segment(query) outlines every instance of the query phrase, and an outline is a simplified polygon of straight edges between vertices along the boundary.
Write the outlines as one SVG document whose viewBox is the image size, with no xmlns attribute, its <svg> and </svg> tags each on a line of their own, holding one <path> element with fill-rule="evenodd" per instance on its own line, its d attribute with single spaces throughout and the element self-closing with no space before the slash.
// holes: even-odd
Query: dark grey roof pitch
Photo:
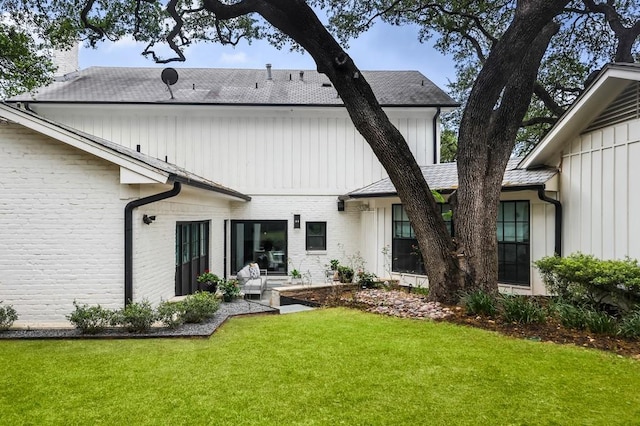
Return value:
<svg viewBox="0 0 640 426">
<path fill-rule="evenodd" d="M 301 79 L 299 70 L 289 70 L 271 69 L 272 79 L 268 80 L 266 69 L 203 69 L 189 68 L 177 69 L 179 77 L 177 83 L 171 87 L 174 99 L 161 79 L 161 68 L 91 67 L 71 76 L 65 81 L 57 81 L 33 94 L 25 94 L 14 97 L 8 101 L 82 103 L 153 103 L 267 105 L 307 105 L 338 106 L 344 104 L 326 76 L 313 70 L 304 70 Z M 363 71 L 362 73 L 371 86 L 382 106 L 459 106 L 453 99 L 418 71 Z"/>
<path fill-rule="evenodd" d="M 517 167 L 521 159 L 517 158 L 509 160 L 502 183 L 503 188 L 516 187 L 533 187 L 543 185 L 559 171 L 553 168 L 544 168 L 532 170 L 518 169 Z M 441 164 L 430 165 L 421 167 L 422 172 L 431 189 L 439 191 L 447 191 L 456 189 L 458 186 L 457 163 L 443 163 Z M 385 178 L 367 186 L 351 192 L 346 196 L 353 198 L 365 198 L 374 197 L 397 196 L 397 191 L 389 178 Z"/>
</svg>

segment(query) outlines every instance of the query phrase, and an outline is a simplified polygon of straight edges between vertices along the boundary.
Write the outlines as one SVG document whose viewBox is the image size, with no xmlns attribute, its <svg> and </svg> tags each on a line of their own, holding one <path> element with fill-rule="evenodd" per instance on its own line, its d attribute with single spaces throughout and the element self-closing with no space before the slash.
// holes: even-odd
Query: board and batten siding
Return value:
<svg viewBox="0 0 640 426">
<path fill-rule="evenodd" d="M 355 128 L 344 108 L 320 107 L 152 106 L 141 105 L 99 106 L 69 106 L 33 105 L 38 113 L 87 133 L 136 149 L 139 144 L 141 153 L 173 163 L 194 173 L 246 193 L 267 195 L 274 194 L 300 194 L 317 195 L 342 194 L 369 184 L 386 177 L 386 173 L 369 146 Z M 404 136 L 419 165 L 433 164 L 433 126 L 434 108 L 391 108 L 387 111 L 391 120 Z"/>
<path fill-rule="evenodd" d="M 564 212 L 563 254 L 568 255 L 579 251 L 605 259 L 621 259 L 627 256 L 640 260 L 640 221 L 637 216 L 640 209 L 640 120 L 636 119 L 580 135 L 566 145 L 562 155 L 560 187 Z"/>
</svg>

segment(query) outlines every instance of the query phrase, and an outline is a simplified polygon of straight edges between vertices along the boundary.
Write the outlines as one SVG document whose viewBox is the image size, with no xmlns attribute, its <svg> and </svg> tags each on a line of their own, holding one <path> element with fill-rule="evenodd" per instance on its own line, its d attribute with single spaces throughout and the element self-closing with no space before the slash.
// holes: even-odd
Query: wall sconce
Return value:
<svg viewBox="0 0 640 426">
<path fill-rule="evenodd" d="M 297 215 L 294 215 L 294 229 L 299 229 L 301 225 L 301 218 L 299 214 L 295 214 Z"/>
<path fill-rule="evenodd" d="M 343 200 L 338 200 L 337 203 L 337 210 L 340 211 L 344 211 L 345 209 L 345 201 Z"/>
<path fill-rule="evenodd" d="M 147 224 L 148 225 L 152 223 L 152 222 L 156 220 L 156 216 L 155 215 L 149 216 L 146 214 L 144 214 L 143 217 L 143 223 Z"/>
</svg>

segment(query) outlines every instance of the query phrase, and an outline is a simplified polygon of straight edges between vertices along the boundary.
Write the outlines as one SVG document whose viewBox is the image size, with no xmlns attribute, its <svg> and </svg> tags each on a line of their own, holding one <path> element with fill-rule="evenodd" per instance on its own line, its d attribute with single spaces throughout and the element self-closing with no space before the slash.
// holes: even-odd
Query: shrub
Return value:
<svg viewBox="0 0 640 426">
<path fill-rule="evenodd" d="M 593 306 L 600 304 L 609 305 L 622 312 L 627 311 L 640 301 L 640 266 L 637 260 L 627 258 L 623 260 L 598 260 L 593 256 L 576 253 L 564 258 L 555 256 L 545 257 L 533 263 L 539 269 L 548 291 L 557 295 L 561 298 L 579 304 L 587 303 Z"/>
<path fill-rule="evenodd" d="M 221 280 L 218 285 L 218 289 L 222 294 L 225 301 L 229 301 L 240 296 L 241 290 L 240 285 L 238 280 L 232 279 L 230 280 Z"/>
<path fill-rule="evenodd" d="M 515 295 L 504 295 L 501 299 L 502 314 L 504 321 L 513 322 L 524 324 L 533 323 L 540 323 L 545 322 L 546 318 L 545 310 L 542 306 L 529 296 Z"/>
<path fill-rule="evenodd" d="M 146 301 L 131 303 L 124 308 L 116 312 L 113 316 L 112 321 L 112 325 L 120 325 L 126 328 L 127 331 L 141 333 L 149 330 L 155 321 L 156 319 L 156 314 L 149 301 Z"/>
<path fill-rule="evenodd" d="M 207 319 L 212 317 L 219 308 L 220 304 L 219 300 L 213 294 L 206 292 L 196 292 L 195 294 L 187 296 L 181 303 L 184 310 L 184 322 L 189 323 L 199 323 L 204 321 Z"/>
<path fill-rule="evenodd" d="M 636 339 L 640 339 L 640 308 L 638 308 L 624 316 L 622 320 L 619 325 L 618 335 L 619 334 L 624 337 Z"/>
<path fill-rule="evenodd" d="M 0 305 L 0 331 L 3 331 L 8 329 L 12 326 L 13 322 L 17 320 L 18 316 L 16 310 L 10 305 L 4 306 Z M 0 300 L 0 304 L 3 302 Z"/>
<path fill-rule="evenodd" d="M 462 295 L 461 302 L 465 308 L 468 315 L 484 315 L 492 317 L 497 313 L 497 302 L 494 295 L 481 290 L 475 290 Z"/>
<path fill-rule="evenodd" d="M 174 302 L 164 301 L 159 304 L 156 310 L 157 318 L 160 321 L 167 327 L 172 329 L 176 328 L 184 323 L 184 319 L 185 309 L 184 303 L 180 302 Z"/>
<path fill-rule="evenodd" d="M 586 305 L 581 306 L 577 306 L 571 303 L 564 301 L 559 301 L 553 305 L 552 309 L 562 325 L 566 327 L 581 330 L 588 330 L 594 333 L 609 334 L 616 334 L 618 329 L 618 324 L 616 318 L 605 312 L 602 312 Z"/>
<path fill-rule="evenodd" d="M 113 311 L 103 308 L 99 305 L 94 306 L 84 305 L 81 306 L 74 300 L 73 304 L 75 308 L 74 312 L 66 316 L 69 321 L 74 324 L 76 328 L 80 329 L 82 333 L 91 334 L 95 334 L 101 332 L 110 325 L 114 315 Z"/>
</svg>

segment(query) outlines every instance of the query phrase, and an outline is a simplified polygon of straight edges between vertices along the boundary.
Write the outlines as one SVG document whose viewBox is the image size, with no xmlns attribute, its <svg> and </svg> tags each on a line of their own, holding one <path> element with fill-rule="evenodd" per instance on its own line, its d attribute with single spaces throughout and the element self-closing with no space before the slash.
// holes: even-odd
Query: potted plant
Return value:
<svg viewBox="0 0 640 426">
<path fill-rule="evenodd" d="M 294 284 L 299 284 L 302 278 L 302 274 L 295 268 L 291 270 L 291 276 L 293 285 Z"/>
<path fill-rule="evenodd" d="M 233 279 L 231 280 L 221 280 L 218 285 L 218 289 L 222 296 L 224 302 L 230 302 L 234 299 L 241 296 L 240 286 L 238 280 Z"/>
<path fill-rule="evenodd" d="M 332 276 L 333 281 L 339 281 L 339 276 L 338 272 L 339 264 L 339 260 L 337 259 L 331 259 L 329 263 L 330 263 L 330 269 Z"/>
<path fill-rule="evenodd" d="M 342 283 L 351 283 L 353 279 L 354 274 L 354 270 L 350 267 L 346 266 L 338 266 L 338 273 L 339 281 Z"/>
<path fill-rule="evenodd" d="M 217 289 L 218 285 L 222 280 L 216 275 L 212 273 L 208 270 L 204 270 L 206 271 L 197 277 L 197 281 L 199 284 L 198 289 L 201 291 L 205 291 L 215 293 Z"/>
</svg>

